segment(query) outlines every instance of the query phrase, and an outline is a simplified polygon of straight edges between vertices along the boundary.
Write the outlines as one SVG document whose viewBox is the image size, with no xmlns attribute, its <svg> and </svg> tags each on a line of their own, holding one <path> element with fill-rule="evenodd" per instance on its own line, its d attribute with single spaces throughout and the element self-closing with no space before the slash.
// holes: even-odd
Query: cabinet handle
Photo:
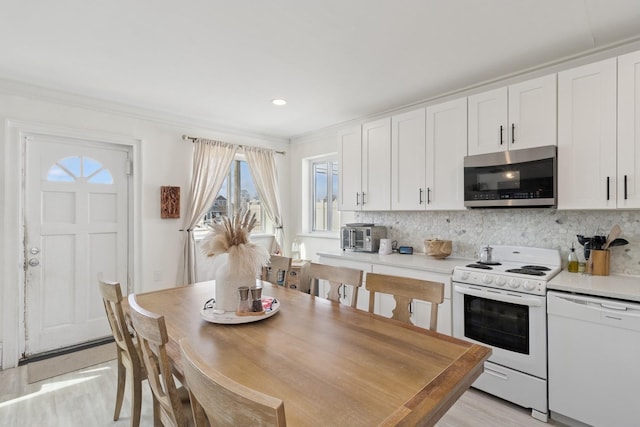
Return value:
<svg viewBox="0 0 640 427">
<path fill-rule="evenodd" d="M 606 199 L 608 202 L 610 199 L 610 178 L 608 175 L 606 181 L 607 186 L 606 193 L 607 194 Z"/>
<path fill-rule="evenodd" d="M 511 141 L 513 145 L 515 142 L 515 125 L 516 124 L 512 123 L 511 136 L 512 141 Z"/>
<path fill-rule="evenodd" d="M 362 204 L 363 206 L 366 202 L 365 201 L 365 192 L 362 192 Z"/>
<path fill-rule="evenodd" d="M 359 206 L 360 204 L 360 200 L 359 198 L 360 194 L 358 191 L 356 194 L 356 206 Z"/>
<path fill-rule="evenodd" d="M 423 204 L 422 193 L 423 195 L 423 189 L 421 188 L 419 188 L 419 203 L 420 205 Z"/>
<path fill-rule="evenodd" d="M 627 175 L 624 175 L 624 198 L 626 201 L 628 197 L 627 188 Z"/>
<path fill-rule="evenodd" d="M 503 145 L 503 127 L 504 126 L 500 125 L 500 145 Z"/>
<path fill-rule="evenodd" d="M 429 187 L 427 187 L 427 204 L 430 204 L 430 193 L 431 191 Z"/>
</svg>

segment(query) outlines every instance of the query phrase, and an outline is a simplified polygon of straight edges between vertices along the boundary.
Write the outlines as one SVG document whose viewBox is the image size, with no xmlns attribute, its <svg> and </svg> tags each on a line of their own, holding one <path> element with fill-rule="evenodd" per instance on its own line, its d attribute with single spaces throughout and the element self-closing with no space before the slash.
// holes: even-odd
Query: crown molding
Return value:
<svg viewBox="0 0 640 427">
<path fill-rule="evenodd" d="M 287 138 L 251 132 L 245 130 L 223 125 L 201 117 L 188 117 L 168 112 L 148 109 L 125 104 L 49 88 L 0 77 L 0 93 L 12 96 L 17 96 L 42 101 L 106 113 L 119 115 L 135 119 L 153 122 L 183 128 L 200 128 L 209 129 L 217 133 L 223 133 L 281 144 L 289 144 L 291 140 Z"/>
</svg>

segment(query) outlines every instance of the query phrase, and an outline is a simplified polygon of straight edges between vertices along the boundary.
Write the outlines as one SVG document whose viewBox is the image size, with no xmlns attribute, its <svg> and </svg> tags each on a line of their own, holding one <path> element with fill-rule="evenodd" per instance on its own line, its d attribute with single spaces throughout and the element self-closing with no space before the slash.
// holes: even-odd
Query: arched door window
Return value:
<svg viewBox="0 0 640 427">
<path fill-rule="evenodd" d="M 47 176 L 47 181 L 54 182 L 86 182 L 94 184 L 113 184 L 113 177 L 109 170 L 104 167 L 101 163 L 92 158 L 83 156 L 65 157 L 57 162 L 49 169 Z"/>
</svg>

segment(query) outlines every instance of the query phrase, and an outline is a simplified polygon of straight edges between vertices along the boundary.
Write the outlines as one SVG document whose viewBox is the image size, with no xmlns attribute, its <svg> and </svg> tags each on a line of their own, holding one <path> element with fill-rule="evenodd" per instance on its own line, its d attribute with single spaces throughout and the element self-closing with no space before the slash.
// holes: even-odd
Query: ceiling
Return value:
<svg viewBox="0 0 640 427">
<path fill-rule="evenodd" d="M 167 114 L 197 122 L 269 136 L 288 139 L 354 119 L 425 100 L 444 93 L 584 52 L 640 37 L 640 0 L 225 0 L 2 0 L 0 23 L 0 79 L 42 87 Z M 272 98 L 285 98 L 289 103 L 282 108 L 271 105 Z"/>
</svg>

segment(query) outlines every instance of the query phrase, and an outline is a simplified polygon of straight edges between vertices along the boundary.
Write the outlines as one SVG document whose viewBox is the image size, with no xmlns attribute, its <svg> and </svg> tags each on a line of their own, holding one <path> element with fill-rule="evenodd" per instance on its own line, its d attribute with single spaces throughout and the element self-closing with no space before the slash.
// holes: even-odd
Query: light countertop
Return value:
<svg viewBox="0 0 640 427">
<path fill-rule="evenodd" d="M 381 255 L 377 253 L 354 252 L 348 251 L 337 251 L 333 252 L 318 252 L 317 255 L 323 257 L 339 259 L 404 268 L 408 268 L 427 271 L 434 273 L 452 275 L 454 267 L 466 265 L 474 260 L 469 259 L 448 257 L 442 260 L 435 259 L 422 253 L 415 253 L 412 255 L 393 253 L 388 255 Z"/>
<path fill-rule="evenodd" d="M 564 270 L 547 283 L 547 290 L 554 290 L 570 292 L 587 295 L 591 295 L 640 302 L 640 276 L 620 276 L 616 275 L 602 276 L 598 276 L 579 273 L 570 273 Z"/>
</svg>

